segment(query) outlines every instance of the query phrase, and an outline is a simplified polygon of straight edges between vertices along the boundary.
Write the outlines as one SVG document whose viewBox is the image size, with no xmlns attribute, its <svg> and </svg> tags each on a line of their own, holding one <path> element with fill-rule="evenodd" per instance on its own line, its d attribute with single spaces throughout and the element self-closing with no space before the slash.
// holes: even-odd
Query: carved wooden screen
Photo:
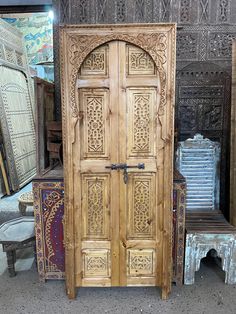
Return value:
<svg viewBox="0 0 236 314">
<path fill-rule="evenodd" d="M 24 52 L 22 34 L 17 30 L 4 21 L 0 20 L 0 124 L 3 141 L 6 160 L 12 190 L 15 191 L 31 180 L 36 172 L 36 148 L 34 118 L 32 107 L 31 86 L 27 62 Z"/>
<path fill-rule="evenodd" d="M 67 292 L 70 297 L 74 297 L 76 286 L 112 286 L 157 285 L 162 287 L 162 295 L 165 299 L 170 291 L 171 279 L 171 223 L 173 112 L 175 29 L 174 25 L 145 25 L 137 27 L 125 25 L 117 27 L 75 27 L 62 29 L 61 39 L 61 52 L 62 80 L 65 175 L 65 196 L 66 203 L 65 222 L 66 268 Z M 111 170 L 111 164 L 136 166 L 128 170 L 128 175 L 122 170 Z M 140 163 L 145 163 L 145 169 L 135 168 Z"/>
<path fill-rule="evenodd" d="M 198 132 L 205 137 L 215 142 L 219 142 L 221 150 L 220 159 L 220 208 L 225 215 L 228 216 L 228 208 L 227 204 L 228 200 L 229 182 L 229 177 L 225 175 L 229 170 L 229 146 L 230 130 L 229 126 L 230 106 L 230 87 L 231 81 L 229 75 L 216 65 L 208 62 L 195 62 L 177 72 L 176 111 L 176 126 L 178 133 L 178 140 L 183 141 L 194 136 Z"/>
</svg>

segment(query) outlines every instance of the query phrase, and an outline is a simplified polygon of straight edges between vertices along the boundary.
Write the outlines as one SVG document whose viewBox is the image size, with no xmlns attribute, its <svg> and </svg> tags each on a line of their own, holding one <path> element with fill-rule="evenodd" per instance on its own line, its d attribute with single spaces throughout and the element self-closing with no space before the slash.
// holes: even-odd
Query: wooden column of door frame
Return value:
<svg viewBox="0 0 236 314">
<path fill-rule="evenodd" d="M 166 152 L 169 157 L 165 165 L 164 170 L 160 171 L 159 176 L 163 175 L 162 179 L 163 185 L 161 189 L 166 196 L 165 199 L 160 200 L 159 206 L 162 216 L 163 237 L 167 240 L 163 248 L 162 268 L 163 270 L 161 287 L 162 289 L 162 297 L 166 298 L 170 290 L 171 284 L 171 211 L 172 188 L 171 173 L 172 173 L 173 129 L 173 117 L 175 61 L 175 40 L 176 28 L 175 24 L 150 24 L 128 25 L 82 25 L 70 26 L 62 28 L 60 36 L 61 40 L 61 63 L 63 128 L 65 183 L 65 237 L 66 259 L 66 281 L 67 293 L 70 298 L 75 298 L 75 250 L 80 250 L 81 240 L 75 244 L 74 225 L 74 210 L 77 205 L 79 198 L 78 194 L 74 196 L 73 176 L 70 174 L 75 174 L 73 166 L 73 144 L 75 140 L 75 127 L 79 118 L 79 112 L 78 103 L 75 97 L 75 85 L 77 73 L 83 61 L 90 52 L 101 44 L 114 40 L 123 40 L 138 46 L 151 54 L 157 67 L 161 75 L 161 104 L 160 113 L 158 118 L 163 126 L 162 134 L 163 144 L 163 164 Z M 170 85 L 166 85 L 166 77 L 169 78 Z M 166 59 L 169 63 L 166 67 Z M 165 114 L 168 110 L 170 114 Z M 163 45 L 162 38 L 165 42 Z M 77 219 L 80 219 L 79 214 Z"/>
<path fill-rule="evenodd" d="M 74 139 L 74 134 L 69 131 L 74 129 L 78 121 L 78 116 L 74 117 L 72 115 L 71 108 L 68 104 L 70 103 L 70 92 L 69 94 L 70 86 L 69 81 L 65 79 L 72 71 L 72 65 L 68 62 L 67 53 L 67 42 L 68 40 L 66 31 L 62 31 L 60 35 L 60 58 L 62 77 L 61 83 L 62 99 L 62 117 L 63 139 L 63 162 L 65 181 L 65 185 L 64 202 L 65 206 L 64 211 L 64 217 L 63 221 L 64 225 L 64 234 L 65 256 L 66 284 L 66 293 L 70 299 L 75 299 L 75 247 L 74 224 L 74 199 L 70 196 L 74 194 L 73 177 L 68 175 L 68 173 L 73 173 L 73 159 L 72 150 Z M 77 245 L 81 245 L 81 239 Z"/>
</svg>

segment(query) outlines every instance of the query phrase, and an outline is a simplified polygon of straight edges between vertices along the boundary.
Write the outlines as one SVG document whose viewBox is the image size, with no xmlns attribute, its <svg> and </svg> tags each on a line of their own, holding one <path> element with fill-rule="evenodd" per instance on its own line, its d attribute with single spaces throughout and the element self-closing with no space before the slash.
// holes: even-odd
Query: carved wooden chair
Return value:
<svg viewBox="0 0 236 314">
<path fill-rule="evenodd" d="M 186 179 L 186 236 L 185 255 L 184 278 L 184 284 L 193 284 L 194 280 L 195 272 L 199 270 L 201 259 L 207 256 L 207 253 L 213 249 L 217 252 L 217 256 L 221 258 L 222 268 L 225 272 L 225 283 L 232 284 L 236 284 L 236 229 L 227 222 L 220 210 L 219 201 L 219 171 L 220 149 L 219 143 L 210 141 L 209 139 L 204 139 L 202 135 L 196 134 L 193 139 L 189 139 L 179 143 L 177 151 L 177 167 Z"/>
</svg>

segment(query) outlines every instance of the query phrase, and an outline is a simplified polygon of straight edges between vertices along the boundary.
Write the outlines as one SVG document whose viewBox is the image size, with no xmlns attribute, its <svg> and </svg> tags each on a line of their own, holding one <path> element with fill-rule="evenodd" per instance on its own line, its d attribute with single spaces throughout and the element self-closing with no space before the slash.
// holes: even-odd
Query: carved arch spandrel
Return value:
<svg viewBox="0 0 236 314">
<path fill-rule="evenodd" d="M 160 104 L 158 113 L 160 116 L 164 114 L 167 100 L 166 71 L 165 65 L 167 60 L 167 48 L 168 42 L 167 33 L 163 32 L 158 33 L 147 34 L 143 33 L 137 34 L 119 33 L 117 34 L 113 33 L 109 34 L 104 37 L 104 35 L 68 35 L 68 40 L 69 60 L 72 67 L 71 71 L 70 94 L 70 98 L 72 114 L 73 117 L 79 117 L 79 111 L 76 103 L 75 94 L 75 85 L 78 71 L 86 57 L 96 48 L 105 43 L 115 40 L 121 40 L 137 46 L 141 48 L 151 56 L 156 66 L 160 76 L 161 94 Z"/>
</svg>

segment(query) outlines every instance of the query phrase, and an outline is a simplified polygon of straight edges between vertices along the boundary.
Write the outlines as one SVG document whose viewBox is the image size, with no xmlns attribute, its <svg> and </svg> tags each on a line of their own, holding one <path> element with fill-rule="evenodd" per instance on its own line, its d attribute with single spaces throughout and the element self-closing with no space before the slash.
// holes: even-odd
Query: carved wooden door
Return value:
<svg viewBox="0 0 236 314">
<path fill-rule="evenodd" d="M 171 274 L 171 239 L 170 226 L 171 222 L 172 138 L 172 106 L 168 114 L 162 114 L 162 101 L 167 77 L 148 52 L 127 41 L 122 36 L 121 40 L 108 41 L 90 52 L 75 72 L 75 84 L 74 95 L 77 102 L 73 116 L 63 122 L 68 141 L 65 145 L 66 173 L 72 176 L 66 178 L 66 193 L 69 197 L 66 210 L 66 230 L 65 238 L 67 254 L 66 261 L 67 289 L 70 297 L 74 296 L 73 286 L 136 286 L 161 285 L 164 298 L 170 292 Z M 158 37 L 160 48 L 167 38 Z M 166 144 L 163 139 L 167 136 L 170 141 Z M 165 155 L 166 169 L 163 169 Z M 69 162 L 68 153 L 72 158 Z M 72 209 L 74 215 L 70 217 Z M 74 233 L 72 242 L 70 237 Z M 72 151 L 69 147 L 71 141 Z M 166 201 L 167 207 L 163 206 Z M 72 95 L 66 93 L 67 97 Z M 167 124 L 169 128 L 166 133 Z M 168 182 L 169 186 L 164 186 Z"/>
</svg>

